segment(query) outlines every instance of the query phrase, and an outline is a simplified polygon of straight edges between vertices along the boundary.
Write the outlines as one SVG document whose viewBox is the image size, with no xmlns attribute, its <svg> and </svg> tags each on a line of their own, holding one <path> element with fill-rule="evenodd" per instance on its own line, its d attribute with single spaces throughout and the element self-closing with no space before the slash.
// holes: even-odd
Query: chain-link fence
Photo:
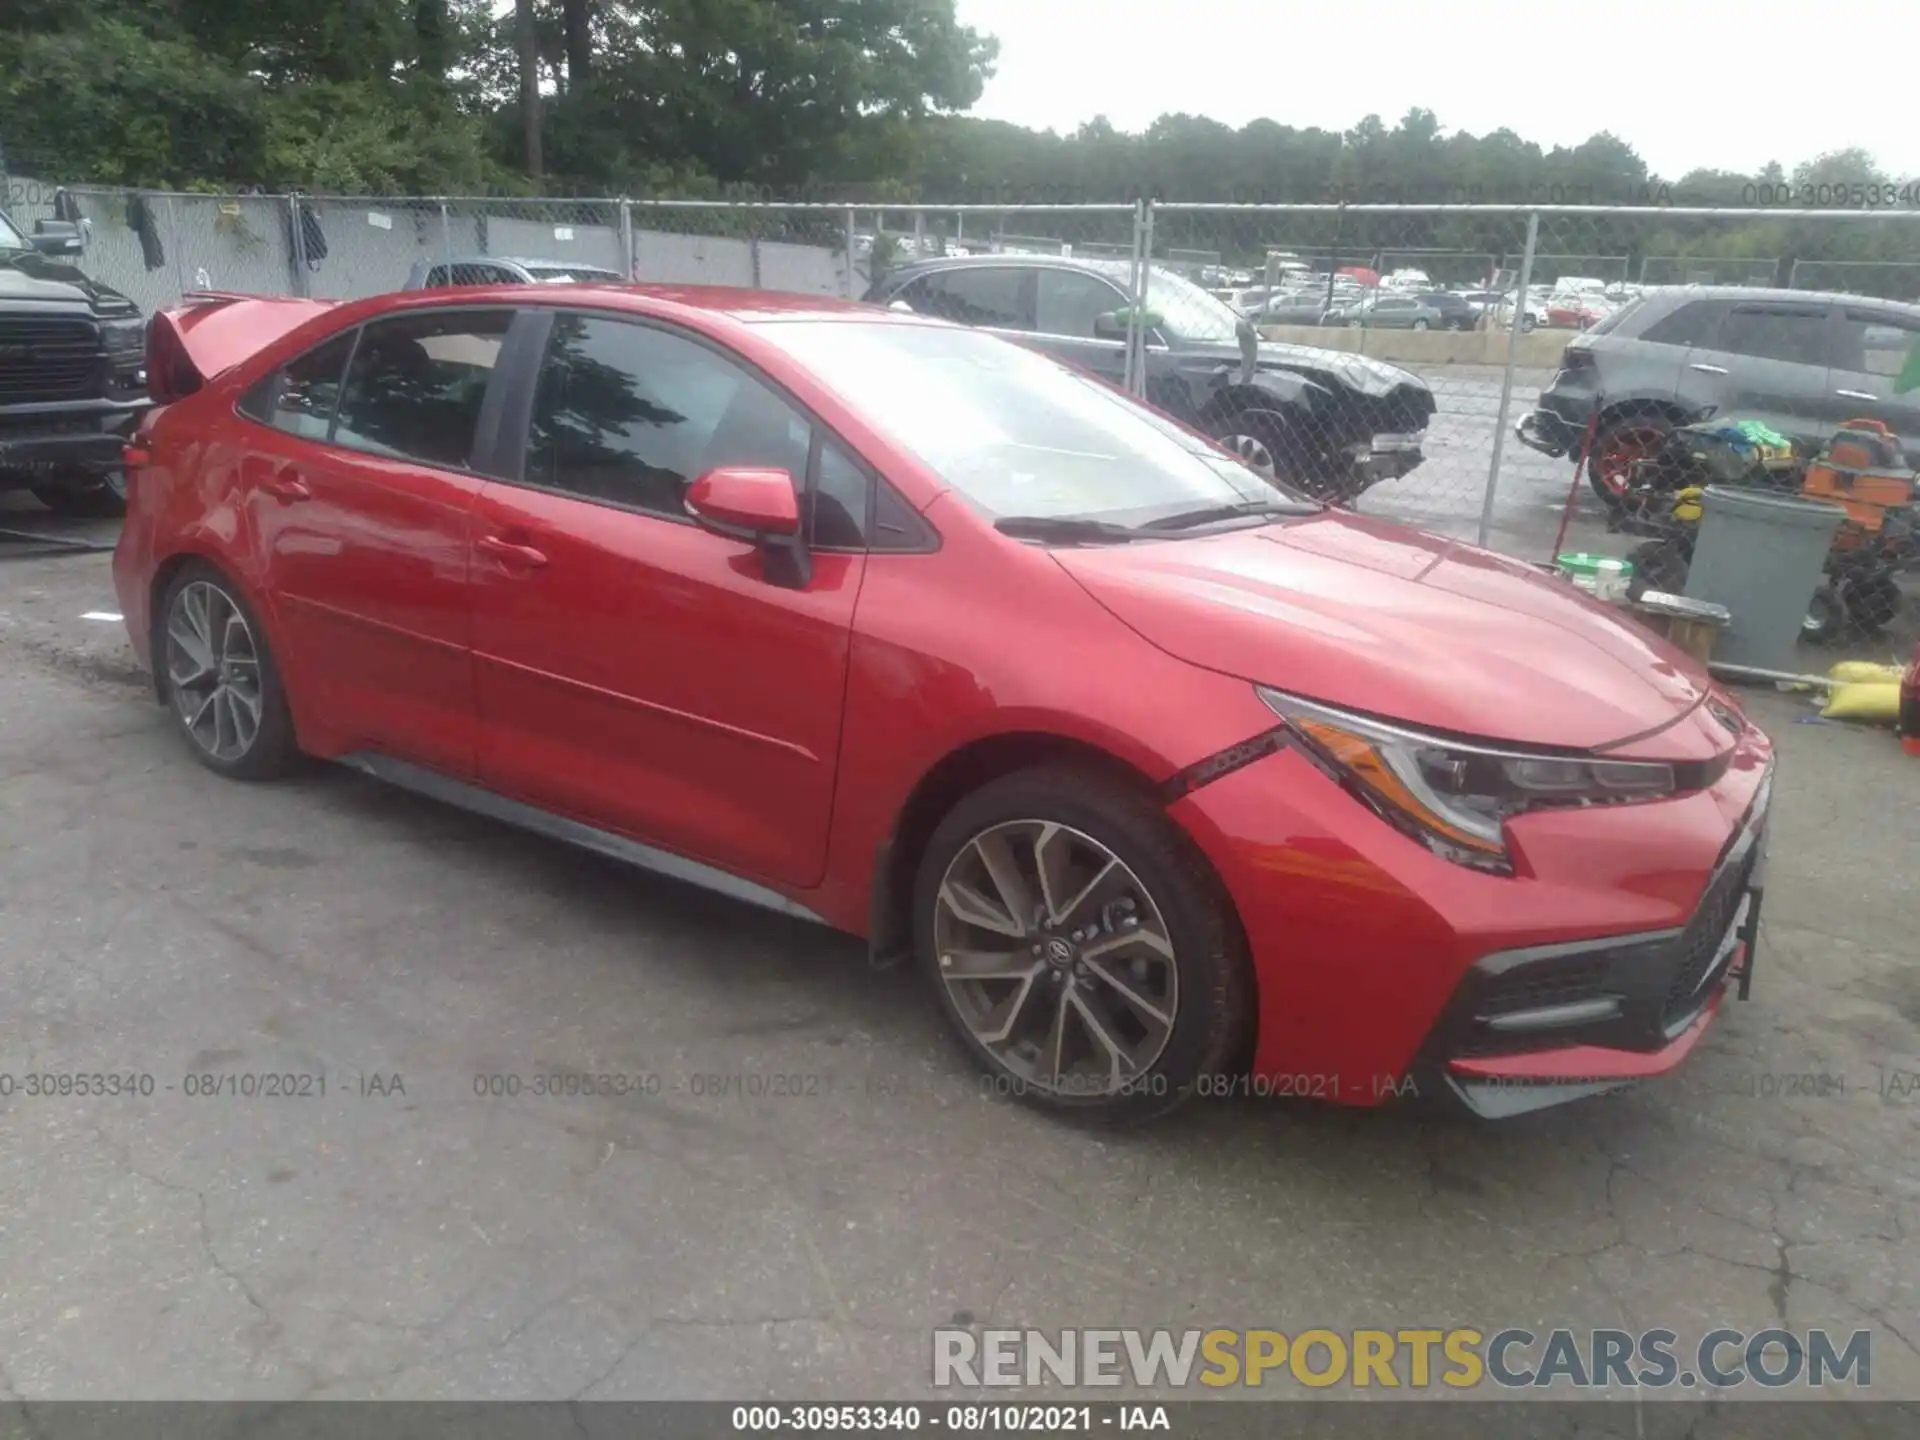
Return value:
<svg viewBox="0 0 1920 1440">
<path fill-rule="evenodd" d="M 410 286 L 613 276 L 871 298 L 1017 334 L 1148 399 L 1227 443 L 1252 462 L 1337 501 L 1542 563 L 1570 550 L 1636 556 L 1636 581 L 1681 588 L 1697 519 L 1686 499 L 1697 480 L 1886 491 L 1872 473 L 1920 463 L 1920 212 L 1564 207 L 1123 203 L 1037 206 L 793 204 L 664 199 L 383 198 L 135 194 L 75 187 L 57 207 L 84 225 L 86 270 L 152 311 L 200 288 L 352 298 Z M 1908 508 L 1856 499 L 1807 629 L 1809 639 L 1843 638 L 1888 655 L 1914 641 Z M 55 191 L 14 179 L 7 208 L 23 230 L 56 215 Z M 1845 450 L 1846 466 L 1809 465 L 1856 419 L 1886 426 L 1896 441 Z M 1752 422 L 1732 437 L 1711 434 L 1733 421 Z"/>
</svg>

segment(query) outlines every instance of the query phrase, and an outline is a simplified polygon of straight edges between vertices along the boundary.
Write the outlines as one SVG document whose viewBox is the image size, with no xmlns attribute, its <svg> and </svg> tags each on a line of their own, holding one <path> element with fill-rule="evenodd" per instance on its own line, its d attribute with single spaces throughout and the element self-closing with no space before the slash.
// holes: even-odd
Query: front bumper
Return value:
<svg viewBox="0 0 1920 1440">
<path fill-rule="evenodd" d="M 1401 477 L 1418 467 L 1424 460 L 1423 446 L 1425 431 L 1396 434 L 1382 433 L 1348 447 L 1344 453 L 1354 474 L 1370 484 Z"/>
<path fill-rule="evenodd" d="M 1583 437 L 1583 431 L 1551 410 L 1537 409 L 1524 416 L 1516 423 L 1515 432 L 1518 439 L 1532 449 L 1554 458 L 1564 457 L 1577 449 Z"/>
<path fill-rule="evenodd" d="M 1761 872 L 1771 747 L 1750 724 L 1737 735 L 1727 770 L 1708 788 L 1653 802 L 1533 812 L 1509 823 L 1518 873 L 1488 876 L 1448 862 L 1381 821 L 1302 756 L 1285 748 L 1203 785 L 1176 801 L 1170 811 L 1206 853 L 1230 892 L 1254 963 L 1259 1021 L 1251 1067 L 1257 1076 L 1287 1079 L 1289 1090 L 1367 1106 L 1410 1095 L 1452 1097 L 1485 1114 L 1508 1114 L 1615 1087 L 1678 1065 L 1711 1019 L 1727 984 L 1750 975 Z"/>
<path fill-rule="evenodd" d="M 44 473 L 58 468 L 97 472 L 112 470 L 121 464 L 123 447 L 152 401 L 141 398 L 125 400 L 102 399 L 0 408 L 0 489 L 37 482 Z"/>
</svg>

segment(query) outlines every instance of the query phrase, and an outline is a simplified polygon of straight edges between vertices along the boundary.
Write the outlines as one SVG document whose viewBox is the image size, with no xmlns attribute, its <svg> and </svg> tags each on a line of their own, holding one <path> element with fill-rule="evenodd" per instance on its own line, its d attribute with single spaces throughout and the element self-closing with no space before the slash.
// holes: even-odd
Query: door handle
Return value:
<svg viewBox="0 0 1920 1440">
<path fill-rule="evenodd" d="M 1690 364 L 1689 368 L 1702 373 L 1718 375 L 1725 375 L 1729 373 L 1727 368 L 1706 363 L 1696 362 Z"/>
<path fill-rule="evenodd" d="M 1835 394 L 1840 397 L 1856 400 L 1871 402 L 1878 400 L 1878 397 L 1870 393 L 1849 389 L 1836 389 Z"/>
<path fill-rule="evenodd" d="M 480 538 L 477 543 L 480 550 L 509 565 L 530 568 L 544 566 L 547 562 L 546 554 L 532 545 L 513 541 L 499 535 L 488 535 Z"/>
<path fill-rule="evenodd" d="M 258 483 L 258 487 L 261 491 L 283 501 L 290 502 L 304 501 L 312 498 L 312 491 L 296 470 L 289 466 L 278 471 Z"/>
</svg>

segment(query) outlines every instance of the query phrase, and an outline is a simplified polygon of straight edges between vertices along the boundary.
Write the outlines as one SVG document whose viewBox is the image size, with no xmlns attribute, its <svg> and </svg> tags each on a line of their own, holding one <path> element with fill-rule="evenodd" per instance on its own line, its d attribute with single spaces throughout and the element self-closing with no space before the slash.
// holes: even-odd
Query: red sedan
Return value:
<svg viewBox="0 0 1920 1440">
<path fill-rule="evenodd" d="M 1138 1118 L 1198 1093 L 1302 1094 L 1356 1104 L 1439 1090 L 1494 1115 L 1607 1089 L 1677 1064 L 1751 965 L 1771 749 L 1696 664 L 1559 582 L 1494 554 L 1300 500 L 1099 382 L 983 331 L 821 299 L 724 290 L 506 287 L 390 296 L 344 305 L 215 297 L 155 320 L 149 362 L 160 405 L 129 450 L 130 507 L 114 570 L 131 637 L 190 750 L 221 775 L 262 780 L 318 756 L 764 906 L 865 936 L 879 956 L 912 955 L 962 1043 L 999 1087 L 1053 1109 Z"/>
</svg>

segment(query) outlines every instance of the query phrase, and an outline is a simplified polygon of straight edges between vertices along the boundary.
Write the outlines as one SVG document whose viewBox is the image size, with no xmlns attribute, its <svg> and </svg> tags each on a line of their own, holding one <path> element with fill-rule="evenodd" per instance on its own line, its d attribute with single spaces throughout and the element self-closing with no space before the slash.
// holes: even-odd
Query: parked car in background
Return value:
<svg viewBox="0 0 1920 1440">
<path fill-rule="evenodd" d="M 1920 344 L 1920 307 L 1843 294 L 1733 287 L 1673 287 L 1650 291 L 1568 344 L 1557 373 L 1517 429 L 1520 439 L 1545 455 L 1578 457 L 1590 426 L 1595 430 L 1587 474 L 1594 490 L 1607 504 L 1618 504 L 1636 461 L 1654 456 L 1674 426 L 1715 415 L 1759 419 L 1811 450 L 1820 447 L 1847 419 L 1880 419 L 1904 440 L 1907 464 L 1920 469 L 1920 390 L 1896 391 L 1893 384 Z"/>
<path fill-rule="evenodd" d="M 184 750 L 217 776 L 264 782 L 317 757 L 724 895 L 864 938 L 876 960 L 911 959 L 955 1041 L 1001 1093 L 1086 1121 L 1139 1121 L 1238 1082 L 1368 1107 L 1412 1092 L 1495 1117 L 1568 1101 L 1672 1070 L 1711 1027 L 1733 975 L 1749 973 L 1772 768 L 1770 744 L 1689 656 L 1525 563 L 1304 500 L 1099 381 L 996 335 L 829 298 L 726 290 L 512 286 L 388 295 L 337 306 L 251 298 L 156 322 L 158 397 L 113 569 L 127 631 Z"/>
<path fill-rule="evenodd" d="M 1548 325 L 1548 303 L 1544 297 L 1529 295 L 1521 304 L 1520 324 L 1523 334 Z M 1511 329 L 1516 301 L 1512 292 L 1502 296 L 1499 302 L 1487 311 L 1493 326 L 1502 329 Z"/>
<path fill-rule="evenodd" d="M 1450 292 L 1430 291 L 1417 294 L 1414 298 L 1438 312 L 1441 321 L 1434 328 L 1462 331 L 1478 328 L 1482 311 L 1464 297 Z"/>
<path fill-rule="evenodd" d="M 623 283 L 628 279 L 616 270 L 576 262 L 545 259 L 482 256 L 432 262 L 416 262 L 404 288 L 408 290 L 503 284 L 609 283 Z"/>
<path fill-rule="evenodd" d="M 1562 293 L 1549 302 L 1546 308 L 1546 322 L 1550 327 L 1586 330 L 1598 325 L 1618 308 L 1598 294 L 1572 294 Z"/>
<path fill-rule="evenodd" d="M 1373 483 L 1406 474 L 1421 463 L 1424 434 L 1436 404 L 1426 382 L 1404 370 L 1356 355 L 1259 340 L 1252 324 L 1192 281 L 1154 265 L 1147 285 L 1146 391 L 1153 404 L 1222 443 L 1263 475 L 1286 480 L 1335 503 L 1348 502 Z M 869 291 L 866 300 L 984 327 L 1053 354 L 1119 385 L 1125 380 L 1130 272 L 1128 262 L 1058 257 L 995 257 L 932 260 L 890 272 Z"/>
<path fill-rule="evenodd" d="M 30 237 L 0 211 L 0 490 L 28 489 L 47 507 L 66 515 L 112 517 L 125 509 L 122 448 L 149 403 L 145 320 L 132 300 L 55 257 L 80 257 L 84 247 L 81 231 L 73 222 L 40 221 Z"/>
<path fill-rule="evenodd" d="M 1338 301 L 1329 301 L 1325 287 L 1310 290 L 1276 294 L 1251 313 L 1251 318 L 1259 325 L 1319 326 L 1328 323 L 1327 316 L 1340 308 Z"/>
<path fill-rule="evenodd" d="M 1329 322 L 1354 328 L 1430 330 L 1444 327 L 1446 317 L 1438 308 L 1413 295 L 1381 290 L 1368 293 L 1362 298 L 1342 307 Z"/>
</svg>

